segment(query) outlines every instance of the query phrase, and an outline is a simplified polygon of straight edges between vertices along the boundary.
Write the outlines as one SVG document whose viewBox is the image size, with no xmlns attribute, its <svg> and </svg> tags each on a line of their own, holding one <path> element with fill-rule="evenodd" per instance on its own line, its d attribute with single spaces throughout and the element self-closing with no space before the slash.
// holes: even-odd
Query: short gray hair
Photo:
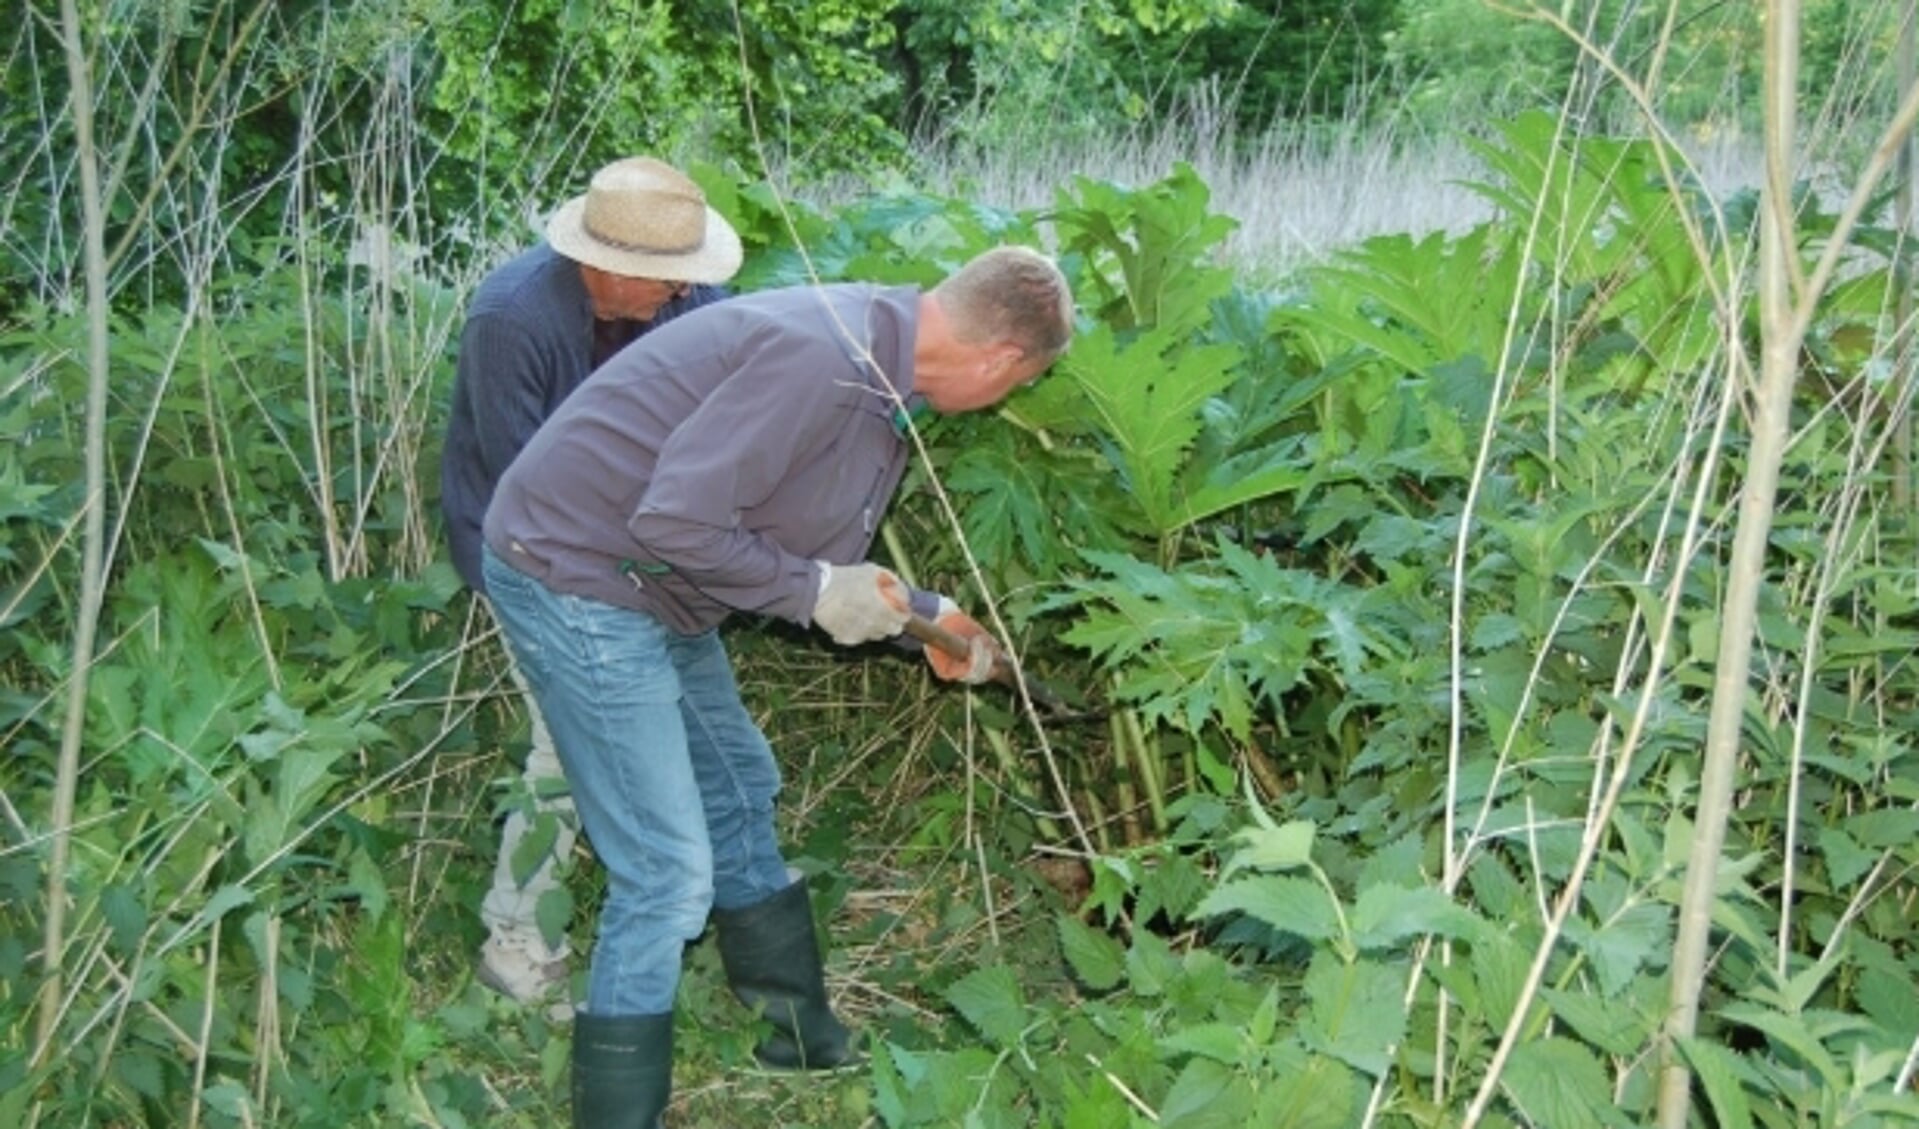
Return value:
<svg viewBox="0 0 1919 1129">
<path fill-rule="evenodd" d="M 949 319 L 956 339 L 968 344 L 1011 342 L 1028 354 L 1050 362 L 1066 350 L 1074 325 L 1074 308 L 1069 286 L 1054 260 L 1028 247 L 1008 245 L 982 252 L 936 286 L 932 293 Z"/>
</svg>

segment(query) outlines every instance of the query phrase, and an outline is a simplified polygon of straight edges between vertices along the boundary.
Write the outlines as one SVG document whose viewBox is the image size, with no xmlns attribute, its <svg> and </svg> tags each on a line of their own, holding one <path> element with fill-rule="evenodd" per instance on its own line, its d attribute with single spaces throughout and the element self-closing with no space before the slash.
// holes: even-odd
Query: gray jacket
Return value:
<svg viewBox="0 0 1919 1129">
<path fill-rule="evenodd" d="M 675 631 L 689 634 L 715 627 L 734 609 L 810 624 L 820 582 L 816 559 L 839 564 L 862 560 L 906 466 L 908 447 L 897 415 L 900 402 L 911 396 L 919 290 L 848 284 L 766 291 L 703 307 L 647 334 L 594 372 L 545 423 L 502 477 L 484 521 L 484 540 L 503 561 L 555 590 L 650 613 Z M 937 597 L 914 592 L 915 609 L 930 613 Z"/>
</svg>

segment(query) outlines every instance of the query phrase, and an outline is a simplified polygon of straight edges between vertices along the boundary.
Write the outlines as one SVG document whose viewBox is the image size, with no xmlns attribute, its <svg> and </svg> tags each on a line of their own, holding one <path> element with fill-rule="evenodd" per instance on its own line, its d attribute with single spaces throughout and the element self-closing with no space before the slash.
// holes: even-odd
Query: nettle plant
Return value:
<svg viewBox="0 0 1919 1129">
<path fill-rule="evenodd" d="M 408 853 L 439 833 L 407 795 L 426 778 L 415 767 L 451 736 L 465 742 L 485 717 L 449 693 L 462 658 L 451 568 L 421 559 L 430 546 L 414 466 L 429 398 L 417 379 L 440 366 L 450 308 L 438 287 L 368 296 L 334 279 L 303 278 L 286 257 L 258 247 L 260 266 L 181 309 L 157 304 L 114 325 L 114 400 L 108 436 L 114 546 L 85 715 L 86 732 L 69 867 L 63 991 L 46 1058 L 34 1062 L 25 1037 L 0 1059 L 0 1121 L 10 1124 L 384 1125 L 422 1115 L 448 1125 L 492 1107 L 477 1076 L 450 1064 L 446 1046 L 478 1025 L 422 1015 L 408 935 L 467 930 L 458 897 L 405 906 Z M 0 610 L 8 790 L 37 815 L 51 789 L 61 691 L 71 673 L 77 549 L 69 536 L 78 506 L 83 337 L 79 321 L 50 312 L 0 341 L 0 429 Z M 43 856 L 12 843 L 0 855 L 0 970 L 12 985 L 39 985 L 46 973 L 38 952 L 51 881 Z M 0 999 L 0 1023 L 13 1033 L 33 1030 L 31 988 Z M 437 886 L 423 855 L 411 875 Z M 389 303 L 374 326 L 372 296 Z"/>
<path fill-rule="evenodd" d="M 1718 393 L 1743 362 L 1755 314 L 1740 271 L 1752 237 L 1750 200 L 1720 205 L 1665 170 L 1653 143 L 1565 137 L 1544 114 L 1514 121 L 1482 153 L 1499 218 L 1460 236 L 1378 238 L 1275 295 L 1245 293 L 1209 255 L 1228 226 L 1189 169 L 1141 189 L 1080 182 L 1049 215 L 1090 324 L 1052 377 L 1009 401 L 999 426 L 942 431 L 962 527 L 1015 622 L 1033 631 L 1032 669 L 1093 657 L 1115 720 L 1066 758 L 1070 797 L 1097 814 L 1143 808 L 1157 825 L 1104 847 L 1091 903 L 1058 925 L 1075 990 L 1042 997 L 1004 966 L 969 973 L 945 991 L 985 1045 L 937 1051 L 891 1046 L 878 1061 L 879 1108 L 889 1124 L 1639 1125 L 1655 1104 L 1675 921 L 1708 702 L 1731 508 L 1744 472 L 1737 412 Z M 1891 505 L 1886 402 L 1896 274 L 1891 242 L 1869 229 L 1849 282 L 1821 309 L 1808 359 L 1822 378 L 1802 401 L 1775 529 L 1739 798 L 1714 911 L 1721 937 L 1697 1035 L 1676 1048 L 1695 1072 L 1698 1118 L 1718 1125 L 1911 1124 L 1919 960 L 1910 936 L 1919 809 L 1913 519 Z"/>
</svg>

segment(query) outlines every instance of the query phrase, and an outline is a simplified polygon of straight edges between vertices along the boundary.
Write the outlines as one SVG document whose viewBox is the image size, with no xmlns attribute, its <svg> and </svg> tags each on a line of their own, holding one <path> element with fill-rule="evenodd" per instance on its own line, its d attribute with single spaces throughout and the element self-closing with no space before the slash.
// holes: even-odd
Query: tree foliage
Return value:
<svg viewBox="0 0 1919 1129">
<path fill-rule="evenodd" d="M 932 0 L 902 0 L 892 15 L 899 31 L 897 59 L 907 82 L 894 121 L 904 132 L 930 141 L 990 145 L 1035 145 L 1042 139 L 1136 122 L 1166 89 L 1168 77 L 1149 62 L 1158 50 L 1229 21 L 1242 9 L 1239 0 L 1094 0 L 1064 5 L 1033 0 L 987 5 L 954 5 Z"/>
<path fill-rule="evenodd" d="M 557 165 L 572 181 L 613 157 L 638 152 L 734 161 L 755 170 L 762 147 L 777 159 L 779 172 L 815 176 L 890 159 L 900 142 L 881 115 L 896 86 L 882 63 L 894 29 L 885 18 L 896 0 L 842 0 L 802 5 L 753 0 L 734 5 L 667 0 L 614 0 L 591 4 L 563 0 L 458 4 L 433 23 L 428 40 L 435 68 L 431 120 L 453 162 L 445 175 L 468 180 L 456 199 L 479 189 L 525 188 L 543 183 Z"/>
<path fill-rule="evenodd" d="M 1130 54 L 1141 87 L 1158 92 L 1162 103 L 1208 87 L 1216 90 L 1230 114 L 1235 134 L 1254 137 L 1283 121 L 1369 117 L 1392 112 L 1396 82 L 1388 70 L 1387 44 L 1400 24 L 1408 0 L 1321 0 L 1307 4 L 1284 0 L 1241 0 L 1230 13 L 1183 36 L 1164 36 L 1141 42 Z"/>
</svg>

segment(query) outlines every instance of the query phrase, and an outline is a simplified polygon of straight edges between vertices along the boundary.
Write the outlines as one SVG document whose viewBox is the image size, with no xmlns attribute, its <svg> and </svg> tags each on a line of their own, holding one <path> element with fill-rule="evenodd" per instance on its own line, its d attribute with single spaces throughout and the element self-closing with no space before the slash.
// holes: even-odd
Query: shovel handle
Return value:
<svg viewBox="0 0 1919 1129">
<path fill-rule="evenodd" d="M 1030 678 L 1024 678 L 1004 651 L 998 651 L 990 677 L 1016 691 L 1023 687 L 1034 703 L 1042 709 L 1055 714 L 1070 712 L 1063 699 L 1048 686 Z M 971 657 L 971 647 L 968 640 L 915 613 L 909 617 L 905 629 L 907 634 L 957 660 L 966 661 Z"/>
<path fill-rule="evenodd" d="M 912 614 L 907 621 L 905 632 L 923 643 L 933 646 L 955 659 L 966 659 L 970 654 L 970 646 L 965 639 L 918 614 Z"/>
</svg>

